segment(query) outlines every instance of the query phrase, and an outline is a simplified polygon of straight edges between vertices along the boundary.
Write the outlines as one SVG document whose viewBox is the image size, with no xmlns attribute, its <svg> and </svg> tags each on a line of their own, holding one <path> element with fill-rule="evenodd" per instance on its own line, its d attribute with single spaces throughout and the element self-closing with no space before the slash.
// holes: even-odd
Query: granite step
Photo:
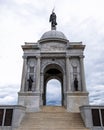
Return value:
<svg viewBox="0 0 104 130">
<path fill-rule="evenodd" d="M 85 128 L 84 124 L 81 118 L 80 113 L 75 113 L 67 112 L 65 108 L 63 107 L 52 107 L 48 106 L 46 107 L 42 107 L 41 111 L 40 112 L 26 113 L 25 117 L 24 118 L 21 123 L 20 127 L 14 130 L 90 130 L 86 128 Z"/>
</svg>

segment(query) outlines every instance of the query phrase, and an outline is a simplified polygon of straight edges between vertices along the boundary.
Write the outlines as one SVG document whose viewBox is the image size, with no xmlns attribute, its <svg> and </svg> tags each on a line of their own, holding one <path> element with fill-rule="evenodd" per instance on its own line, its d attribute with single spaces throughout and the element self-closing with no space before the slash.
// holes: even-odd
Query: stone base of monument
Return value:
<svg viewBox="0 0 104 130">
<path fill-rule="evenodd" d="M 18 95 L 19 95 L 18 98 L 18 105 L 21 105 L 26 107 L 26 112 L 36 112 L 40 111 L 40 93 L 30 91 L 28 92 L 23 93 L 25 92 L 19 92 Z"/>
<path fill-rule="evenodd" d="M 89 104 L 88 93 L 87 92 L 83 92 L 78 91 L 74 92 L 75 93 L 71 92 L 67 93 L 67 111 L 70 112 L 80 112 L 79 107 L 84 105 Z"/>
</svg>

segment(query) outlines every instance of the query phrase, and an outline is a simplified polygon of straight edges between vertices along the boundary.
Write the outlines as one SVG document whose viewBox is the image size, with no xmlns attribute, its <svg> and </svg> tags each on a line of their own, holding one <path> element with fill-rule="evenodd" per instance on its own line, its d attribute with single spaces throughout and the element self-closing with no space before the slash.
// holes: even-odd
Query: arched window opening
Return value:
<svg viewBox="0 0 104 130">
<path fill-rule="evenodd" d="M 52 79 L 47 82 L 46 91 L 46 105 L 53 106 L 62 106 L 62 87 L 60 81 L 55 79 Z"/>
</svg>

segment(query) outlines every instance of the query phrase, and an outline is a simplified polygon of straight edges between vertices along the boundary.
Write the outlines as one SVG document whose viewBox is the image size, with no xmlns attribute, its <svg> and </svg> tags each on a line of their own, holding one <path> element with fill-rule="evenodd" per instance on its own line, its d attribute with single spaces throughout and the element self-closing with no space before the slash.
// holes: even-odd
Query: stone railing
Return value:
<svg viewBox="0 0 104 130">
<path fill-rule="evenodd" d="M 25 107 L 18 105 L 3 105 L 1 106 L 0 107 L 0 130 L 4 127 L 5 127 L 5 130 L 10 130 L 12 126 L 13 129 L 14 128 L 18 127 L 20 124 L 25 114 Z"/>
<path fill-rule="evenodd" d="M 84 105 L 86 106 L 81 106 L 80 109 L 82 118 L 86 127 L 91 129 L 92 130 L 104 130 L 104 106 L 96 106 L 98 105 L 93 106 L 89 105 Z"/>
</svg>

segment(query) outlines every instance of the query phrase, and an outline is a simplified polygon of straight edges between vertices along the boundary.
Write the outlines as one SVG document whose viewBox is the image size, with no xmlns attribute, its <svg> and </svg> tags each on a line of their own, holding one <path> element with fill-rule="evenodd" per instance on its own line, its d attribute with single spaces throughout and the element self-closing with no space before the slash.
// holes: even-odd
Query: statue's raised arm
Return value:
<svg viewBox="0 0 104 130">
<path fill-rule="evenodd" d="M 56 19 L 56 15 L 53 11 L 52 14 L 50 16 L 49 22 L 51 22 L 51 28 L 52 30 L 56 30 L 56 26 L 57 24 Z"/>
</svg>

